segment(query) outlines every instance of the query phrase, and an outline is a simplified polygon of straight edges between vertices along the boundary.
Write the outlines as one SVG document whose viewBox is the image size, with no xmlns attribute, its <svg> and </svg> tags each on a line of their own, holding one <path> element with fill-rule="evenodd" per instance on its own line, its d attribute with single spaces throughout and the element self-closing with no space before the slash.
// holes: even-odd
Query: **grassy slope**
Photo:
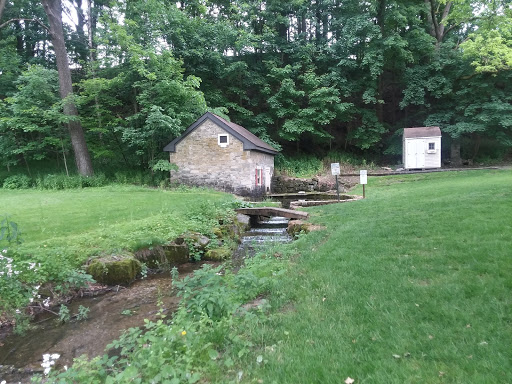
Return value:
<svg viewBox="0 0 512 384">
<path fill-rule="evenodd" d="M 291 272 L 272 297 L 276 304 L 286 309 L 275 315 L 266 326 L 252 330 L 254 339 L 260 341 L 265 362 L 251 372 L 252 378 L 274 383 L 340 383 L 350 376 L 360 383 L 512 383 L 512 171 L 473 171 L 377 178 L 369 180 L 366 201 L 311 208 L 312 222 L 328 227 L 295 242 L 293 246 L 299 255 Z"/>
<path fill-rule="evenodd" d="M 48 253 L 52 257 L 57 253 L 63 254 L 64 259 L 74 259 L 78 265 L 88 256 L 104 252 L 110 252 L 120 249 L 127 249 L 131 250 L 172 239 L 184 231 L 195 229 L 199 224 L 193 220 L 194 214 L 201 215 L 201 204 L 208 201 L 217 202 L 232 200 L 231 196 L 209 190 L 201 190 L 180 192 L 125 186 L 112 186 L 101 188 L 93 188 L 59 191 L 16 190 L 12 191 L 0 189 L 0 214 L 8 213 L 13 221 L 18 223 L 23 232 L 24 242 L 20 249 L 23 253 L 40 254 Z"/>
</svg>

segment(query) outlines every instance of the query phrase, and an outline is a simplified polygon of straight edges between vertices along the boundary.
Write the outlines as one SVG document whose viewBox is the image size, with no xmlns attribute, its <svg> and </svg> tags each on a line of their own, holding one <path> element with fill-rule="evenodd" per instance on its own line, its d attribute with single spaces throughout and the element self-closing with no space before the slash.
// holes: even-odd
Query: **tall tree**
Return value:
<svg viewBox="0 0 512 384">
<path fill-rule="evenodd" d="M 42 0 L 43 6 L 47 15 L 50 26 L 50 32 L 56 59 L 57 68 L 59 76 L 60 96 L 65 100 L 64 107 L 64 114 L 68 116 L 69 120 L 67 123 L 75 156 L 75 160 L 79 173 L 83 175 L 88 176 L 93 174 L 93 169 L 91 160 L 82 126 L 79 120 L 77 108 L 72 99 L 73 90 L 72 85 L 71 73 L 69 65 L 67 52 L 65 44 L 62 20 L 62 7 L 61 0 Z"/>
</svg>

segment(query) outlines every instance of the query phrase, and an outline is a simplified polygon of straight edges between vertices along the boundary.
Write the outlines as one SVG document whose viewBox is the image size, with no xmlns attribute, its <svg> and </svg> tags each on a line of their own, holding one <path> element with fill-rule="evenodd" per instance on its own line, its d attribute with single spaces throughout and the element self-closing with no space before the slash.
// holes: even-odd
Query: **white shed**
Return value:
<svg viewBox="0 0 512 384">
<path fill-rule="evenodd" d="M 404 128 L 403 137 L 403 163 L 405 169 L 416 169 L 439 168 L 441 167 L 441 132 L 439 127 L 418 127 L 414 128 Z"/>
</svg>

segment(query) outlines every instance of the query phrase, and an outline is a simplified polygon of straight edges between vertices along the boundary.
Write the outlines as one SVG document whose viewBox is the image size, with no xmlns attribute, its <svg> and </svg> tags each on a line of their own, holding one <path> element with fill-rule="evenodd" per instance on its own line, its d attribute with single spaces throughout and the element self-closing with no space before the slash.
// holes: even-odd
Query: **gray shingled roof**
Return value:
<svg viewBox="0 0 512 384">
<path fill-rule="evenodd" d="M 416 127 L 412 128 L 404 128 L 403 138 L 410 138 L 431 137 L 437 137 L 441 136 L 441 131 L 439 127 Z"/>
<path fill-rule="evenodd" d="M 276 155 L 278 151 L 241 126 L 226 120 L 221 117 L 209 112 L 207 112 L 195 122 L 179 137 L 170 142 L 163 150 L 170 152 L 176 152 L 176 144 L 198 127 L 207 119 L 209 119 L 238 139 L 243 142 L 243 146 L 244 150 L 253 150 Z"/>
</svg>

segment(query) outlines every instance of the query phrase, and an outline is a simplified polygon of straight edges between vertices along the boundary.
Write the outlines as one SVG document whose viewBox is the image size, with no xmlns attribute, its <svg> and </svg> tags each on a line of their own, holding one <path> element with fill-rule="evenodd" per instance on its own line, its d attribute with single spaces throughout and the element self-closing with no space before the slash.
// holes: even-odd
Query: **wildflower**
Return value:
<svg viewBox="0 0 512 384">
<path fill-rule="evenodd" d="M 43 354 L 43 363 L 41 363 L 41 365 L 44 369 L 44 375 L 48 375 L 51 370 L 51 366 L 55 365 L 55 361 L 60 357 L 60 354 L 55 353 L 53 354 Z"/>
<path fill-rule="evenodd" d="M 184 336 L 188 333 L 184 330 L 184 331 L 181 332 L 181 335 Z"/>
</svg>

